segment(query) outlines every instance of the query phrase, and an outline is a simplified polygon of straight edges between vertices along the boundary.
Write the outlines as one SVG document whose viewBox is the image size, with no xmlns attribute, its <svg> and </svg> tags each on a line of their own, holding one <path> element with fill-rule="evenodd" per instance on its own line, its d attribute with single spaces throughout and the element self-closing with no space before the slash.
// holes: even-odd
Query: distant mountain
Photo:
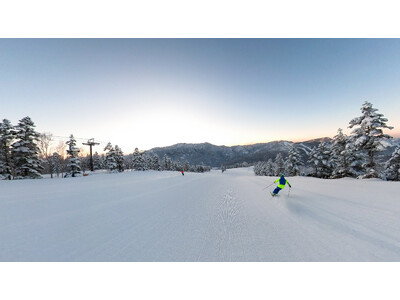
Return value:
<svg viewBox="0 0 400 300">
<path fill-rule="evenodd" d="M 278 153 L 282 153 L 285 158 L 292 146 L 293 142 L 287 141 L 275 141 L 267 143 L 260 143 L 251 145 L 225 146 L 217 146 L 209 143 L 191 144 L 181 143 L 166 147 L 160 147 L 145 151 L 150 154 L 156 154 L 161 158 L 166 155 L 175 161 L 187 162 L 192 165 L 206 165 L 214 167 L 219 167 L 223 165 L 232 165 L 238 163 L 246 162 L 250 164 L 271 158 L 274 159 Z M 298 143 L 294 143 L 295 148 L 298 149 L 304 160 L 307 160 L 308 155 L 312 148 L 322 141 L 330 141 L 330 138 L 322 138 Z"/>
<path fill-rule="evenodd" d="M 400 147 L 400 138 L 398 138 L 396 139 L 386 140 L 383 142 L 384 148 L 378 155 L 378 159 L 380 162 L 384 162 L 388 160 L 391 156 L 396 147 Z"/>
</svg>

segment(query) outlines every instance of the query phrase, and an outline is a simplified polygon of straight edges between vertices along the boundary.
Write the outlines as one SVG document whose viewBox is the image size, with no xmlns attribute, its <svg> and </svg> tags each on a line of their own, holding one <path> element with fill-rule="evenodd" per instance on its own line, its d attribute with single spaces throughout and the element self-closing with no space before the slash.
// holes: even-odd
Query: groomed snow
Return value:
<svg viewBox="0 0 400 300">
<path fill-rule="evenodd" d="M 86 177 L 55 179 L 0 181 L 0 261 L 271 261 L 400 261 L 400 182 L 386 182 L 379 180 L 360 180 L 350 179 L 326 180 L 304 177 L 287 178 L 293 187 L 289 196 L 287 187 L 281 191 L 280 197 L 272 198 L 264 188 L 276 178 L 255 176 L 251 168 L 229 169 L 224 173 L 217 171 L 202 174 L 173 172 L 126 172 L 118 174 L 92 174 Z"/>
</svg>

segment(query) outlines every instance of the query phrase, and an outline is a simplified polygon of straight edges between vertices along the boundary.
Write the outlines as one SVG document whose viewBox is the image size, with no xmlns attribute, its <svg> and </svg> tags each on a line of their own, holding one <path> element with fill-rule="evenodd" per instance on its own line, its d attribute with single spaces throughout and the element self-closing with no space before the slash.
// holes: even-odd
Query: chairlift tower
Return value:
<svg viewBox="0 0 400 300">
<path fill-rule="evenodd" d="M 90 148 L 90 167 L 91 171 L 94 171 L 94 168 L 92 154 L 92 146 L 98 145 L 101 143 L 94 142 L 94 138 L 92 138 L 88 140 L 87 143 L 81 143 L 84 145 L 88 145 Z"/>
</svg>

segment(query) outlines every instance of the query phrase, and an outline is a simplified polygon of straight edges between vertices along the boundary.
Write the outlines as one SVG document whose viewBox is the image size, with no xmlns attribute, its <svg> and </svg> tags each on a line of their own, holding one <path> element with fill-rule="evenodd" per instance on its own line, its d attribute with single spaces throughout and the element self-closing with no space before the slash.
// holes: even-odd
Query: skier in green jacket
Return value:
<svg viewBox="0 0 400 300">
<path fill-rule="evenodd" d="M 286 180 L 283 174 L 282 174 L 280 178 L 275 181 L 274 183 L 277 183 L 278 181 L 278 185 L 275 189 L 271 194 L 272 196 L 276 196 L 279 192 L 281 190 L 285 187 L 286 183 L 288 184 L 290 188 L 292 188 L 291 187 L 290 183 Z"/>
</svg>

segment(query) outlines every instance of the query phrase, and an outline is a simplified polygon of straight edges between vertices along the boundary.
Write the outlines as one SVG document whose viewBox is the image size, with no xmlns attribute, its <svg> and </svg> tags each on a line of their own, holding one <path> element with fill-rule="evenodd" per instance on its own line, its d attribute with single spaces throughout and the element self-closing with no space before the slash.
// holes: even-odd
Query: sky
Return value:
<svg viewBox="0 0 400 300">
<path fill-rule="evenodd" d="M 107 142 L 120 146 L 125 153 L 133 152 L 136 147 L 143 150 L 180 143 L 200 143 L 207 142 L 217 145 L 243 145 L 277 140 L 302 141 L 322 137 L 333 137 L 339 128 L 343 128 L 345 133 L 350 133 L 349 120 L 361 115 L 360 108 L 365 101 L 371 102 L 388 120 L 388 125 L 396 127 L 387 133 L 400 138 L 400 39 L 0 39 L 0 119 L 8 118 L 14 125 L 25 116 L 30 116 L 39 132 L 49 132 L 61 140 L 73 133 L 80 143 L 91 137 L 103 144 L 93 149 L 100 152 Z"/>
</svg>

